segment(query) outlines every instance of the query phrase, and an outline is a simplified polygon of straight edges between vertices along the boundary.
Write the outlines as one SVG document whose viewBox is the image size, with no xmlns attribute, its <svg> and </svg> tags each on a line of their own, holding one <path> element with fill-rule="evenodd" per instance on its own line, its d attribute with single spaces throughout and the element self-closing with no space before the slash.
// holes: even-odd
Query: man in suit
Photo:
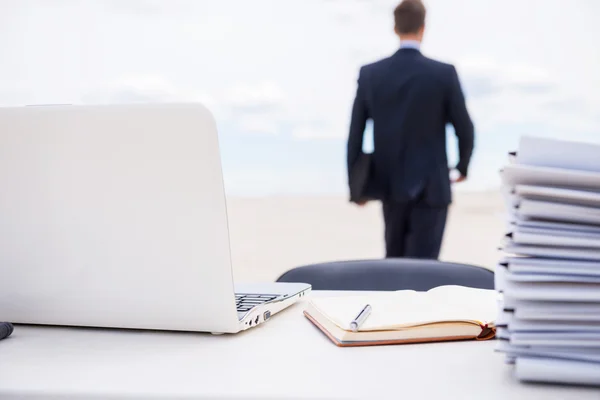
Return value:
<svg viewBox="0 0 600 400">
<path fill-rule="evenodd" d="M 455 66 L 433 60 L 424 56 L 419 49 L 424 34 L 426 9 L 420 0 L 403 0 L 394 12 L 395 30 L 401 41 L 400 49 L 390 57 L 362 67 L 359 74 L 357 92 L 353 107 L 347 149 L 348 177 L 362 155 L 363 136 L 366 124 L 370 118 L 373 122 L 374 149 L 371 159 L 370 178 L 371 198 L 382 201 L 385 226 L 386 257 L 400 257 L 438 259 L 445 228 L 448 208 L 452 200 L 450 173 L 446 151 L 446 125 L 452 124 L 458 139 L 459 161 L 456 168 L 460 176 L 453 182 L 462 182 L 468 177 L 468 169 L 474 145 L 474 128 L 467 109 Z M 356 201 L 361 207 L 365 201 Z"/>
</svg>

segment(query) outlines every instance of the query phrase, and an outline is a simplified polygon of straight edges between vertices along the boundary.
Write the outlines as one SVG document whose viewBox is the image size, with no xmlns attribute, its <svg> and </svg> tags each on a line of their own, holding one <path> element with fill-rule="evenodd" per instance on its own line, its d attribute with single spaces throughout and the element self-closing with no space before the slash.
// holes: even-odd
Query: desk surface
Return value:
<svg viewBox="0 0 600 400">
<path fill-rule="evenodd" d="M 16 326 L 12 337 L 0 342 L 0 398 L 4 400 L 21 399 L 215 399 L 342 399 L 359 398 L 380 399 L 395 398 L 451 399 L 570 400 L 600 399 L 598 389 L 574 388 L 520 384 L 511 375 L 511 368 L 504 364 L 502 356 L 494 352 L 494 342 L 464 342 L 354 348 L 337 348 L 302 315 L 303 304 L 299 303 L 275 316 L 267 323 L 237 335 L 217 336 L 205 334 L 170 333 Z"/>
</svg>

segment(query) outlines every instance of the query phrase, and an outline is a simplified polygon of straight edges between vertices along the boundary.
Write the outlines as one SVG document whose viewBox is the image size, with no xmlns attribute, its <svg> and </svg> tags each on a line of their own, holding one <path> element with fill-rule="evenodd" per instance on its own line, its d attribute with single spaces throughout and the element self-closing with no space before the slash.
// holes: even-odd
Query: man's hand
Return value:
<svg viewBox="0 0 600 400">
<path fill-rule="evenodd" d="M 452 183 L 459 183 L 465 181 L 466 181 L 467 178 L 465 176 L 461 175 L 460 175 L 456 178 L 452 179 Z"/>
<path fill-rule="evenodd" d="M 455 169 L 449 169 L 450 173 L 450 177 L 451 183 L 459 183 L 464 181 L 467 179 L 466 176 L 464 176 L 459 172 Z"/>
</svg>

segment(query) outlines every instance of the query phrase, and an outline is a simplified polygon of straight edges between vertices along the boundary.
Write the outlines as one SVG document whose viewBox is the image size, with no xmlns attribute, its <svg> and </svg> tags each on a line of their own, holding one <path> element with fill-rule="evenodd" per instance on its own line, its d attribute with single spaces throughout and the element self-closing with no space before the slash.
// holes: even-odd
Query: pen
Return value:
<svg viewBox="0 0 600 400">
<path fill-rule="evenodd" d="M 364 322 L 370 314 L 372 309 L 370 305 L 368 304 L 367 304 L 354 319 L 350 324 L 350 329 L 354 332 L 358 331 L 359 328 Z"/>
</svg>

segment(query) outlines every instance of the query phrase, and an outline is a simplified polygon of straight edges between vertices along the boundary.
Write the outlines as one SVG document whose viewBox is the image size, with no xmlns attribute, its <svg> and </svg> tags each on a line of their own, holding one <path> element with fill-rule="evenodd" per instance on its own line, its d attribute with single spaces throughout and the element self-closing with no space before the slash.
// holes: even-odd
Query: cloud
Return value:
<svg viewBox="0 0 600 400">
<path fill-rule="evenodd" d="M 202 21 L 195 21 L 181 24 L 180 27 L 184 34 L 198 42 L 212 42 L 221 43 L 225 40 L 229 39 L 227 36 L 231 37 L 235 32 L 235 28 L 234 21 L 230 18 L 226 17 L 212 16 L 210 19 Z"/>
<path fill-rule="evenodd" d="M 334 10 L 335 19 L 340 23 L 345 25 L 349 25 L 355 22 L 362 15 L 366 12 L 368 12 L 370 7 L 365 2 L 353 0 L 335 1 L 329 1 L 329 3 L 333 6 Z"/>
<path fill-rule="evenodd" d="M 366 13 L 372 13 L 383 12 L 390 13 L 390 19 L 391 17 L 391 12 L 400 1 L 380 0 L 322 0 L 323 3 L 332 7 L 337 16 L 337 20 L 343 23 L 347 23 L 364 20 Z"/>
<path fill-rule="evenodd" d="M 317 139 L 338 139 L 347 135 L 347 130 L 339 124 L 331 124 L 324 121 L 308 122 L 310 123 L 302 122 L 296 123 L 291 130 L 291 135 L 296 138 L 304 140 Z"/>
<path fill-rule="evenodd" d="M 524 63 L 499 61 L 493 58 L 471 57 L 456 63 L 469 108 L 478 133 L 495 132 L 504 127 L 511 130 L 516 124 L 539 131 L 549 130 L 566 131 L 578 130 L 584 132 L 597 130 L 597 122 L 593 116 L 595 110 L 598 115 L 598 106 L 594 106 L 593 99 L 569 91 L 553 73 L 540 66 Z M 349 115 L 349 108 L 345 109 L 338 106 L 334 113 L 332 106 L 316 108 L 304 108 L 301 114 L 290 116 L 289 121 L 293 126 L 291 133 L 294 137 L 304 140 L 317 139 L 345 138 L 347 134 L 347 126 Z M 560 107 L 575 98 L 579 98 L 578 104 L 565 107 Z M 554 106 L 559 112 L 548 112 Z M 320 121 L 306 123 L 301 121 Z"/>
<path fill-rule="evenodd" d="M 500 90 L 498 83 L 494 81 L 493 77 L 489 76 L 473 74 L 464 74 L 461 80 L 463 88 L 467 97 L 472 98 L 481 98 L 485 97 L 490 96 L 496 93 Z"/>
<path fill-rule="evenodd" d="M 283 125 L 293 119 L 293 115 L 286 113 L 289 103 L 281 87 L 275 81 L 259 81 L 250 83 L 239 83 L 221 91 L 219 95 L 220 106 L 223 111 L 223 118 L 232 121 L 239 131 L 246 134 L 277 135 L 281 132 Z"/>
<path fill-rule="evenodd" d="M 504 92 L 511 92 L 515 94 L 544 94 L 560 89 L 557 80 L 548 72 L 541 68 L 523 64 L 509 63 L 504 63 L 489 59 L 474 58 L 464 60 L 457 63 L 457 66 L 462 83 L 466 93 L 472 98 L 486 97 Z"/>
<path fill-rule="evenodd" d="M 219 119 L 232 122 L 235 127 L 242 133 L 269 135 L 277 135 L 281 130 L 281 124 L 291 117 L 282 113 L 285 98 L 279 86 L 272 82 L 264 82 L 253 84 L 241 84 L 214 94 L 177 86 L 160 75 L 148 74 L 140 74 L 125 77 L 115 81 L 103 83 L 85 92 L 81 97 L 81 102 L 85 104 L 159 103 L 178 102 L 200 102 L 210 110 Z"/>
<path fill-rule="evenodd" d="M 170 14 L 184 14 L 193 10 L 196 2 L 192 0 L 163 0 L 104 0 L 100 3 L 106 8 L 118 11 L 132 14 L 136 16 L 162 16 Z"/>
<path fill-rule="evenodd" d="M 592 119 L 582 115 L 583 108 L 575 108 L 553 115 L 548 115 L 548 102 L 560 103 L 570 96 L 551 73 L 539 67 L 522 63 L 499 62 L 493 59 L 481 58 L 472 58 L 456 63 L 468 103 L 468 107 L 476 124 L 477 132 L 497 131 L 497 127 L 519 124 L 533 126 L 538 125 L 541 129 L 549 124 L 553 124 L 558 129 L 566 129 L 570 126 L 575 129 L 590 130 Z M 347 126 L 350 110 L 343 111 L 340 107 L 334 116 L 330 107 L 322 109 L 303 109 L 303 115 L 295 115 L 288 119 L 293 126 L 291 132 L 292 136 L 303 140 L 316 139 L 346 138 Z"/>
<path fill-rule="evenodd" d="M 157 75 L 134 75 L 112 82 L 108 82 L 88 91 L 81 96 L 81 102 L 87 104 L 135 103 L 158 102 L 200 102 L 214 112 L 218 109 L 218 102 L 209 94 L 177 87 L 162 77 Z"/>
<path fill-rule="evenodd" d="M 580 98 L 576 97 L 565 97 L 563 98 L 559 98 L 549 99 L 542 104 L 544 108 L 551 112 L 579 112 L 586 108 L 586 102 Z"/>
<path fill-rule="evenodd" d="M 568 87 L 563 86 L 557 77 L 542 67 L 520 63 L 501 62 L 491 59 L 472 58 L 458 62 L 457 66 L 470 110 L 479 132 L 492 131 L 499 127 L 517 124 L 524 126 L 535 126 L 540 130 L 551 129 L 565 132 L 575 130 L 587 131 L 595 129 L 589 112 L 593 109 L 592 99 L 570 92 Z"/>
<path fill-rule="evenodd" d="M 285 99 L 283 91 L 279 85 L 273 82 L 266 81 L 253 84 L 240 84 L 232 87 L 225 92 L 225 103 L 234 111 L 244 113 L 251 113 L 272 111 L 281 107 Z"/>
<path fill-rule="evenodd" d="M 296 138 L 303 139 L 323 139 L 330 138 L 334 137 L 335 138 L 339 137 L 338 133 L 322 128 L 317 128 L 306 126 L 302 126 L 292 129 L 292 136 Z"/>
<path fill-rule="evenodd" d="M 277 135 L 279 132 L 279 125 L 272 119 L 268 116 L 260 115 L 251 115 L 242 117 L 238 125 L 238 129 L 243 133 L 261 134 L 272 135 Z"/>
<path fill-rule="evenodd" d="M 29 90 L 18 88 L 12 88 L 4 86 L 2 90 L 0 90 L 0 106 L 20 106 L 35 103 L 34 99 L 35 99 L 34 95 Z"/>
</svg>

